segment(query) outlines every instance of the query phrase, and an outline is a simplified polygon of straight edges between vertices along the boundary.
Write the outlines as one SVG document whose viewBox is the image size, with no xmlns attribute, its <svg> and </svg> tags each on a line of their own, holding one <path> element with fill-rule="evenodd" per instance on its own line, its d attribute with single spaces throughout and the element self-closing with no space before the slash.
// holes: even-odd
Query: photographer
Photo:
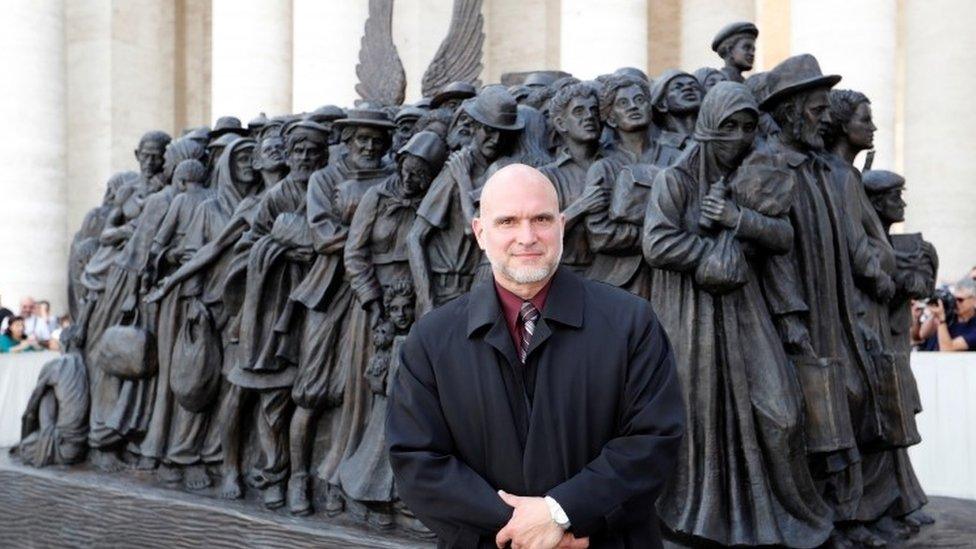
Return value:
<svg viewBox="0 0 976 549">
<path fill-rule="evenodd" d="M 945 292 L 938 292 L 935 299 L 931 299 L 927 307 L 930 317 L 921 327 L 920 334 L 923 341 L 920 351 L 965 351 L 976 350 L 976 282 L 967 277 L 957 282 L 951 293 Z"/>
</svg>

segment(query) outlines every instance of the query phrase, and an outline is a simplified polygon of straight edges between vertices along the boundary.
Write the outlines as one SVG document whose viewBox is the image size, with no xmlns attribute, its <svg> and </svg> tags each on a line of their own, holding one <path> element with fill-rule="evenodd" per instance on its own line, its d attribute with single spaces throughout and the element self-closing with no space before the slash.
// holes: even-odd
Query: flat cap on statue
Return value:
<svg viewBox="0 0 976 549">
<path fill-rule="evenodd" d="M 758 28 L 751 22 L 735 22 L 727 25 L 718 31 L 711 44 L 711 49 L 717 53 L 723 42 L 727 39 L 740 34 L 748 35 L 756 39 L 759 33 Z"/>
<path fill-rule="evenodd" d="M 813 55 L 807 54 L 801 54 L 788 58 L 777 65 L 767 73 L 766 90 L 768 94 L 759 105 L 762 110 L 770 110 L 782 99 L 806 90 L 822 87 L 834 87 L 841 79 L 841 75 L 823 75 L 817 59 Z"/>
<path fill-rule="evenodd" d="M 445 160 L 447 153 L 446 145 L 440 136 L 430 131 L 422 131 L 417 133 L 402 147 L 397 151 L 399 155 L 408 154 L 422 159 L 435 168 L 440 166 Z"/>
<path fill-rule="evenodd" d="M 249 121 L 247 126 L 249 131 L 257 131 L 264 127 L 268 124 L 268 119 L 265 113 L 261 112 L 258 116 Z"/>
<path fill-rule="evenodd" d="M 516 101 L 506 89 L 496 86 L 483 89 L 475 98 L 465 101 L 461 107 L 467 114 L 480 123 L 499 130 L 519 130 L 524 127 L 524 123 L 518 115 L 518 106 Z"/>
<path fill-rule="evenodd" d="M 464 99 L 474 97 L 477 93 L 476 88 L 471 83 L 460 81 L 456 81 L 448 84 L 439 91 L 433 95 L 430 101 L 431 108 L 437 108 L 445 102 L 451 99 Z"/>
<path fill-rule="evenodd" d="M 338 119 L 334 123 L 339 126 L 365 126 L 391 129 L 395 126 L 385 111 L 377 109 L 349 109 L 346 114 L 345 118 Z"/>
<path fill-rule="evenodd" d="M 346 115 L 345 111 L 340 107 L 333 105 L 324 105 L 311 112 L 310 114 L 306 117 L 319 123 L 326 122 L 331 122 L 345 117 Z"/>
<path fill-rule="evenodd" d="M 411 120 L 415 121 L 425 114 L 426 114 L 427 110 L 411 105 L 403 107 L 399 110 L 394 118 L 394 122 L 398 123 L 405 120 Z"/>
<path fill-rule="evenodd" d="M 220 147 L 225 147 L 234 141 L 242 137 L 240 134 L 234 133 L 226 133 L 219 135 L 216 139 L 212 139 L 209 144 L 206 145 L 206 148 L 209 149 Z"/>
<path fill-rule="evenodd" d="M 246 130 L 242 126 L 240 119 L 232 116 L 221 116 L 216 122 L 210 136 L 212 139 L 228 133 L 231 133 L 243 136 L 247 134 Z"/>
<path fill-rule="evenodd" d="M 656 105 L 666 96 L 668 84 L 675 78 L 682 76 L 687 76 L 695 80 L 694 75 L 681 70 L 672 68 L 664 71 L 655 79 L 650 91 L 650 105 Z"/>
<path fill-rule="evenodd" d="M 862 180 L 865 190 L 869 194 L 879 194 L 891 190 L 904 188 L 905 184 L 905 179 L 900 174 L 885 170 L 868 170 L 862 173 Z"/>
</svg>

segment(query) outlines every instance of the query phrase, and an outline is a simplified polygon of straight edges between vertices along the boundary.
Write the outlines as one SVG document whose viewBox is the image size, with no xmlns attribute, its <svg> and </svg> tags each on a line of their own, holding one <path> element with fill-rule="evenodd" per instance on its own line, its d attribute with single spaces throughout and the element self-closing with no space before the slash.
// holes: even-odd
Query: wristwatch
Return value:
<svg viewBox="0 0 976 549">
<path fill-rule="evenodd" d="M 558 526 L 564 530 L 568 529 L 571 524 L 569 518 L 556 500 L 549 496 L 545 496 L 544 500 L 549 508 L 550 514 L 553 520 Z"/>
</svg>

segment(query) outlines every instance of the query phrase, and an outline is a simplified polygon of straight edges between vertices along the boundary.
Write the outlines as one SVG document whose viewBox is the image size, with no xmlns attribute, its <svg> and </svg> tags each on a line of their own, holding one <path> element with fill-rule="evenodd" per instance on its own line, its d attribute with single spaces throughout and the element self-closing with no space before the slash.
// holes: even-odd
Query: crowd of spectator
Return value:
<svg viewBox="0 0 976 549">
<path fill-rule="evenodd" d="M 59 340 L 62 330 L 71 324 L 70 316 L 64 315 L 56 317 L 51 314 L 50 303 L 44 300 L 36 301 L 29 296 L 21 300 L 19 312 L 15 313 L 2 305 L 2 298 L 0 298 L 0 353 L 14 353 L 45 350 L 60 350 Z"/>
<path fill-rule="evenodd" d="M 973 267 L 968 276 L 951 285 L 942 285 L 930 299 L 915 301 L 913 305 L 914 324 L 912 334 L 913 341 L 917 350 L 924 351 L 958 352 L 963 351 L 976 351 L 976 267 Z"/>
</svg>

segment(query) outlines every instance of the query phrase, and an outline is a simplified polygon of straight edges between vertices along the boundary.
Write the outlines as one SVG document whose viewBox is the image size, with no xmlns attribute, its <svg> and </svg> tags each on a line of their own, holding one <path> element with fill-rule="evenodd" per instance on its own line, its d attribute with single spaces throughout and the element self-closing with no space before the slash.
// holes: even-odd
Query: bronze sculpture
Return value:
<svg viewBox="0 0 976 549">
<path fill-rule="evenodd" d="M 704 91 L 696 78 L 690 74 L 672 69 L 664 72 L 656 79 L 651 90 L 650 101 L 653 111 L 653 117 L 657 132 L 655 139 L 655 149 L 651 157 L 651 163 L 657 166 L 664 167 L 672 165 L 689 144 Z"/>
<path fill-rule="evenodd" d="M 755 53 L 755 42 L 759 33 L 758 29 L 752 22 L 735 22 L 727 25 L 718 31 L 711 44 L 711 49 L 715 52 L 724 60 L 725 64 L 721 70 L 730 81 L 737 82 L 743 82 L 742 72 L 752 71 Z"/>
</svg>

